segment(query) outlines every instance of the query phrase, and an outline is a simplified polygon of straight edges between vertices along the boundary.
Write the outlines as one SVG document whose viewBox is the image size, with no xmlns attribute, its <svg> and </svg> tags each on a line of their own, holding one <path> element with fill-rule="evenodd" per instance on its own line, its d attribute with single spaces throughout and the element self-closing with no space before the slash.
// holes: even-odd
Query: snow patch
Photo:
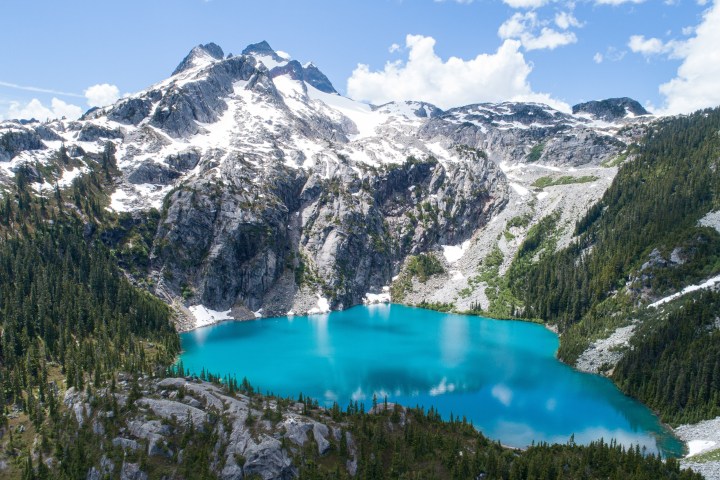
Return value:
<svg viewBox="0 0 720 480">
<path fill-rule="evenodd" d="M 716 441 L 706 440 L 692 440 L 687 442 L 688 450 L 688 457 L 696 455 L 711 449 L 716 445 Z"/>
<path fill-rule="evenodd" d="M 442 245 L 443 250 L 443 254 L 446 260 L 450 265 L 458 261 L 466 252 L 470 245 L 470 241 L 468 240 L 457 246 L 446 245 Z"/>
<path fill-rule="evenodd" d="M 187 307 L 196 319 L 195 328 L 210 325 L 225 320 L 229 320 L 233 319 L 230 315 L 231 310 L 221 312 L 210 309 L 202 305 L 193 305 L 193 306 Z"/>
<path fill-rule="evenodd" d="M 661 305 L 669 302 L 685 295 L 692 292 L 699 290 L 708 289 L 713 287 L 720 282 L 720 275 L 713 277 L 700 284 L 692 285 L 686 287 L 681 291 L 661 299 L 649 305 L 649 307 L 657 307 Z"/>
<path fill-rule="evenodd" d="M 282 56 L 278 55 L 281 59 L 280 63 L 270 56 L 266 55 L 255 54 L 253 55 L 256 59 L 256 60 L 262 63 L 266 66 L 269 71 L 276 67 L 283 66 L 287 64 L 287 60 Z"/>
<path fill-rule="evenodd" d="M 530 191 L 525 187 L 517 183 L 511 182 L 509 184 L 513 190 L 517 193 L 522 196 L 526 196 L 530 194 Z"/>
<path fill-rule="evenodd" d="M 326 106 L 348 118 L 357 126 L 358 134 L 350 136 L 351 140 L 373 136 L 377 127 L 387 119 L 387 114 L 372 111 L 370 106 L 336 94 L 325 93 L 309 85 L 307 87 L 308 96 L 313 100 L 317 100 L 325 104 Z"/>
<path fill-rule="evenodd" d="M 363 303 L 367 305 L 385 303 L 390 303 L 391 299 L 390 290 L 390 286 L 382 286 L 382 293 L 375 294 L 368 292 L 363 299 Z"/>
<path fill-rule="evenodd" d="M 685 458 L 691 457 L 715 448 L 720 444 L 720 415 L 714 419 L 702 421 L 695 424 L 684 424 L 675 429 L 674 433 L 685 442 L 688 448 L 688 454 Z"/>
<path fill-rule="evenodd" d="M 127 194 L 124 190 L 118 189 L 110 196 L 110 203 L 109 208 L 117 212 L 123 212 L 129 210 L 125 203 L 132 199 Z"/>
<path fill-rule="evenodd" d="M 317 306 L 312 308 L 308 311 L 308 315 L 321 314 L 330 312 L 330 305 L 328 299 L 318 294 Z"/>
</svg>

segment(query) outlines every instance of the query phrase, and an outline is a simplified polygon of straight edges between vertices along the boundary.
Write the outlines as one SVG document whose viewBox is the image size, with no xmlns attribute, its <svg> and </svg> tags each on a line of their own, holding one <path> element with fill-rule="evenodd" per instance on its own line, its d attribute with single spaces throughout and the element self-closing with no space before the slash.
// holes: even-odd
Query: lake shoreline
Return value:
<svg viewBox="0 0 720 480">
<path fill-rule="evenodd" d="M 518 317 L 508 317 L 492 315 L 486 312 L 470 310 L 466 311 L 449 310 L 445 310 L 441 308 L 433 308 L 433 304 L 414 305 L 401 303 L 387 302 L 377 302 L 373 303 L 364 303 L 351 306 L 347 308 L 318 313 L 298 312 L 292 315 L 270 316 L 243 316 L 236 318 L 221 318 L 211 322 L 201 321 L 190 312 L 187 307 L 175 305 L 170 306 L 175 309 L 177 316 L 175 320 L 175 326 L 178 333 L 186 333 L 197 329 L 215 325 L 226 322 L 244 322 L 294 316 L 295 317 L 325 315 L 331 312 L 342 312 L 360 306 L 387 305 L 399 305 L 407 307 L 458 315 L 462 315 L 485 318 L 490 320 L 507 321 L 515 321 L 542 325 L 549 330 L 559 336 L 559 333 L 556 326 L 547 323 L 539 319 L 534 319 Z"/>
<path fill-rule="evenodd" d="M 385 303 L 362 307 L 355 313 L 345 310 L 318 315 L 296 315 L 288 321 L 286 316 L 245 319 L 233 322 L 223 319 L 218 330 L 210 329 L 184 334 L 182 361 L 188 370 L 197 373 L 203 367 L 212 374 L 245 376 L 282 395 L 293 395 L 300 391 L 321 401 L 335 400 L 344 406 L 357 386 L 358 400 L 370 398 L 374 392 L 394 392 L 399 385 L 403 388 L 392 395 L 401 402 L 440 406 L 443 416 L 457 410 L 453 398 L 442 394 L 455 392 L 475 395 L 485 411 L 465 410 L 478 429 L 492 438 L 505 439 L 495 420 L 510 414 L 508 408 L 516 409 L 527 398 L 540 394 L 552 386 L 571 385 L 561 372 L 580 373 L 556 359 L 558 336 L 540 322 L 506 318 L 491 318 L 476 312 L 439 312 L 424 308 Z M 587 379 L 588 387 L 556 390 L 548 398 L 552 403 L 529 416 L 527 409 L 517 421 L 534 427 L 543 434 L 531 438 L 517 435 L 517 430 L 505 443 L 523 447 L 534 441 L 561 442 L 574 431 L 577 437 L 588 427 L 582 417 L 569 421 L 559 430 L 546 428 L 552 421 L 556 404 L 559 412 L 568 412 L 568 405 L 586 401 L 587 408 L 601 408 L 598 412 L 607 412 L 607 401 L 620 394 L 638 407 L 621 407 L 628 401 L 610 400 L 618 408 L 643 409 L 649 413 L 633 413 L 637 421 L 643 422 L 643 435 L 653 434 L 653 447 L 640 437 L 630 441 L 660 449 L 667 456 L 682 457 L 684 446 L 673 432 L 659 421 L 646 406 L 617 390 L 616 386 L 607 380 L 607 387 L 601 387 L 596 380 Z M 360 344 L 389 347 L 393 352 L 392 358 L 402 359 L 394 365 L 374 365 L 373 360 L 378 355 L 387 358 L 386 354 L 361 351 L 352 354 L 352 365 L 362 364 L 367 372 L 355 378 L 356 367 L 344 367 L 325 376 L 320 373 L 331 357 L 330 364 L 348 357 L 347 349 Z M 323 378 L 342 378 L 353 387 L 345 388 L 332 383 L 317 387 L 312 379 L 302 380 L 308 370 Z M 239 368 L 228 363 L 240 350 L 256 359 L 257 367 L 247 364 Z M 279 359 L 266 356 L 268 341 L 274 345 L 283 365 L 291 369 L 274 372 L 272 365 Z M 473 367 L 489 361 L 503 372 L 497 379 L 485 369 Z M 457 375 L 437 361 L 464 362 Z M 545 376 L 507 366 L 519 363 L 532 369 L 542 368 Z M 468 355 L 490 355 L 467 349 L 483 348 L 490 348 L 491 357 L 468 357 Z M 213 364 L 198 348 L 203 349 L 221 360 Z M 478 385 L 468 390 L 462 386 L 473 377 Z M 427 343 L 423 349 L 410 349 L 420 339 Z M 612 420 L 607 429 L 627 428 Z M 309 353 L 301 369 L 292 366 Z M 272 318 L 279 321 L 263 324 L 246 320 L 268 320 Z M 349 327 L 352 337 L 349 345 L 342 332 L 348 332 Z M 553 375 L 555 367 L 545 363 L 544 357 L 562 371 Z M 529 323 L 543 325 L 543 329 L 520 325 Z M 511 378 L 526 378 L 514 387 Z M 533 391 L 522 386 L 533 381 Z M 377 380 L 367 384 L 368 373 Z M 605 388 L 617 391 L 609 396 Z M 601 435 L 610 439 L 610 431 Z M 472 317 L 485 322 L 476 324 Z M 408 342 L 396 343 L 401 337 Z M 530 359 L 539 354 L 538 361 Z"/>
<path fill-rule="evenodd" d="M 541 325 L 554 334 L 560 337 L 557 327 L 549 324 L 538 319 L 530 319 L 510 317 L 490 316 L 487 313 L 478 311 L 445 311 L 439 308 L 429 308 L 433 305 L 425 305 L 419 306 L 388 302 L 377 302 L 366 306 L 370 307 L 375 306 L 383 306 L 400 305 L 406 307 L 427 310 L 456 315 L 462 315 L 471 317 L 482 318 L 499 321 L 513 321 Z M 263 317 L 224 318 L 212 323 L 206 323 L 199 325 L 189 325 L 189 322 L 185 323 L 186 327 L 182 330 L 178 329 L 178 333 L 187 333 L 202 328 L 210 326 L 215 326 L 223 323 L 236 322 L 242 323 L 267 320 L 275 318 L 285 318 L 290 316 Z M 661 425 L 665 428 L 684 444 L 685 451 L 690 452 L 690 447 L 689 442 L 693 440 L 687 440 L 677 433 L 677 429 L 659 420 L 658 413 L 650 409 L 657 418 Z M 293 315 L 293 317 L 329 315 L 327 313 L 319 313 L 315 314 Z M 583 373 L 588 373 L 578 369 L 575 366 L 566 364 L 576 371 Z M 361 305 L 355 305 L 346 309 L 335 311 L 338 312 L 346 311 Z M 641 403 L 640 400 L 621 392 L 625 396 Z M 192 316 L 191 312 L 187 311 L 188 315 Z M 599 374 L 595 374 L 602 377 L 609 378 Z M 678 456 L 678 458 L 688 458 L 688 457 Z M 504 445 L 509 448 L 518 448 L 514 447 Z M 617 386 L 613 381 L 613 385 Z"/>
</svg>

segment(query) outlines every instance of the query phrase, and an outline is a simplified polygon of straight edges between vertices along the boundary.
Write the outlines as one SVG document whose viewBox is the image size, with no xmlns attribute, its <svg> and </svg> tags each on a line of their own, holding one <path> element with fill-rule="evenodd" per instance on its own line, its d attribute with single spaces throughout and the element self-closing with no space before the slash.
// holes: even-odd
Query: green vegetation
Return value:
<svg viewBox="0 0 720 480">
<path fill-rule="evenodd" d="M 343 413 L 336 407 L 332 408 L 335 418 L 346 425 L 345 431 L 350 432 L 359 453 L 357 479 L 410 479 L 414 478 L 461 479 L 479 478 L 498 479 L 563 479 L 652 478 L 701 479 L 700 475 L 687 470 L 680 471 L 678 461 L 671 459 L 665 462 L 653 455 L 645 456 L 638 447 L 627 450 L 614 443 L 594 442 L 587 446 L 576 446 L 572 438 L 564 445 L 535 444 L 524 451 L 506 449 L 487 439 L 462 418 L 452 418 L 444 423 L 433 409 L 426 411 L 421 408 L 404 409 L 396 405 L 377 403 L 372 414 L 365 413 L 354 403 Z M 341 441 L 334 442 L 329 453 L 321 457 L 315 448 L 306 450 L 300 461 L 300 478 L 310 480 L 351 478 L 344 467 L 349 458 L 347 445 Z M 323 410 L 308 410 L 322 420 Z"/>
<path fill-rule="evenodd" d="M 422 301 L 416 305 L 417 307 L 441 312 L 453 312 L 455 307 L 453 303 L 434 302 L 430 302 Z"/>
<path fill-rule="evenodd" d="M 89 422 L 79 426 L 74 414 L 63 406 L 61 398 L 68 387 L 95 393 L 92 407 L 120 416 L 132 413 L 133 401 L 141 396 L 139 377 L 163 376 L 179 350 L 179 339 L 170 322 L 170 311 L 162 302 L 135 286 L 143 283 L 158 212 L 139 219 L 106 211 L 107 195 L 117 171 L 113 150 L 109 145 L 96 161 L 86 158 L 89 172 L 75 180 L 71 188 L 38 198 L 28 183 L 29 172 L 18 170 L 14 192 L 0 200 L 0 430 L 0 455 L 10 463 L 8 478 L 84 478 L 104 453 L 119 465 L 123 454 L 109 440 L 119 433 L 110 415 L 101 424 L 104 434 L 97 434 Z M 513 317 L 523 304 L 526 316 L 550 319 L 564 330 L 559 356 L 569 360 L 588 341 L 640 315 L 643 320 L 631 348 L 612 373 L 622 390 L 643 400 L 671 423 L 695 421 L 720 414 L 720 340 L 715 313 L 720 309 L 720 293 L 695 294 L 660 311 L 637 310 L 635 292 L 643 288 L 662 294 L 720 271 L 720 235 L 712 229 L 696 227 L 698 218 L 719 207 L 720 110 L 715 110 L 663 122 L 650 132 L 636 159 L 623 165 L 607 195 L 576 225 L 577 243 L 556 253 L 558 213 L 545 217 L 529 231 L 506 277 L 499 274 L 504 257 L 497 245 L 467 288 L 486 282 L 490 303 L 488 316 Z M 568 478 L 651 478 L 700 479 L 699 475 L 680 470 L 677 462 L 599 442 L 588 445 L 536 445 L 523 452 L 506 449 L 484 438 L 468 422 L 456 418 L 444 423 L 434 410 L 385 407 L 367 415 L 357 404 L 325 411 L 305 398 L 305 412 L 319 420 L 332 419 L 353 435 L 358 454 L 358 478 Z M 214 478 L 212 457 L 217 440 L 210 429 L 182 429 L 183 419 L 168 423 L 171 442 L 183 447 L 183 456 L 164 463 L 140 450 L 127 457 L 156 478 Z M 330 453 L 319 457 L 316 447 L 303 450 L 295 458 L 302 479 L 347 478 L 348 443 L 332 439 Z M 393 297 L 401 301 L 414 277 L 423 282 L 444 270 L 440 261 L 429 253 L 409 258 L 399 279 L 392 286 Z M 687 257 L 683 265 L 651 265 L 638 274 L 655 247 L 665 259 L 677 247 Z M 113 393 L 120 378 L 130 383 L 128 404 L 120 408 Z M 299 281 L 315 281 L 313 270 L 301 259 L 292 259 Z M 267 398 L 224 378 L 229 392 L 240 390 L 261 404 Z M 449 311 L 455 307 L 450 303 L 423 303 L 423 307 Z M 428 204 L 421 207 L 422 217 L 432 220 L 437 210 Z M 534 161 L 541 157 L 544 145 L 535 145 L 527 160 Z M 530 217 L 515 217 L 509 226 L 528 227 Z M 264 408 L 263 419 L 276 422 L 279 412 Z M 262 424 L 259 418 L 248 418 L 249 424 Z M 52 456 L 52 468 L 42 461 Z M 211 415 L 211 423 L 224 421 Z"/>
<path fill-rule="evenodd" d="M 532 219 L 532 214 L 525 214 L 527 215 L 513 217 L 513 218 L 509 220 L 507 224 L 507 228 L 519 227 L 523 228 L 528 226 Z"/>
<path fill-rule="evenodd" d="M 401 273 L 391 286 L 391 297 L 397 301 L 402 301 L 406 293 L 412 289 L 412 279 L 417 277 L 420 282 L 424 283 L 433 275 L 444 273 L 445 270 L 438 258 L 431 254 L 427 254 L 423 253 L 416 256 L 409 256 Z"/>
<path fill-rule="evenodd" d="M 631 342 L 631 347 L 614 370 L 613 378 L 623 391 L 643 400 L 652 408 L 661 413 L 663 419 L 671 424 L 693 423 L 720 415 L 720 330 L 717 323 L 717 313 L 720 309 L 720 293 L 706 292 L 681 299 L 670 314 L 662 315 L 655 313 L 655 317 L 640 324 L 638 333 Z"/>
<path fill-rule="evenodd" d="M 419 255 L 409 257 L 406 267 L 406 272 L 413 277 L 417 277 L 421 282 L 425 282 L 433 275 L 444 273 L 445 270 L 440 261 L 433 254 L 421 254 Z"/>
<path fill-rule="evenodd" d="M 561 177 L 544 176 L 537 179 L 532 185 L 534 187 L 540 189 L 552 186 L 561 185 L 575 184 L 590 183 L 596 181 L 599 177 L 591 175 L 587 176 L 576 177 L 572 176 L 559 176 Z"/>
<path fill-rule="evenodd" d="M 692 461 L 702 463 L 713 461 L 715 462 L 720 461 L 720 449 L 716 449 L 692 457 Z"/>
<path fill-rule="evenodd" d="M 544 150 L 545 145 L 543 142 L 532 147 L 531 151 L 530 152 L 527 157 L 527 161 L 530 162 L 534 162 L 538 161 L 541 157 Z"/>
<path fill-rule="evenodd" d="M 642 146 L 637 148 L 635 159 L 622 165 L 613 183 L 600 201 L 576 225 L 577 241 L 557 253 L 539 256 L 537 263 L 529 262 L 511 274 L 512 292 L 525 302 L 527 316 L 543 318 L 558 325 L 563 335 L 558 356 L 571 363 L 593 337 L 613 330 L 641 314 L 636 308 L 638 293 L 644 289 L 660 296 L 720 272 L 720 234 L 712 229 L 697 226 L 698 220 L 720 206 L 720 136 L 720 109 L 715 109 L 680 118 L 666 119 L 650 128 Z M 696 384 L 699 379 L 693 372 L 706 372 L 709 365 L 717 365 L 720 351 L 705 346 L 705 340 L 691 336 L 707 318 L 692 318 L 678 313 L 674 329 L 662 328 L 663 321 L 648 321 L 630 352 L 615 370 L 614 378 L 624 391 L 636 396 L 659 412 L 664 420 L 673 422 L 697 420 L 717 414 L 719 380 Z M 654 249 L 666 260 L 676 248 L 684 255 L 683 263 L 647 262 Z M 537 241 L 529 234 L 517 257 L 526 257 Z M 694 354 L 695 349 L 704 352 L 703 358 Z"/>
<path fill-rule="evenodd" d="M 479 306 L 475 306 L 471 311 L 462 313 L 473 314 L 495 318 L 503 319 L 516 317 L 518 308 L 520 304 L 519 300 L 513 295 L 509 287 L 506 277 L 500 275 L 500 267 L 504 260 L 504 256 L 498 245 L 495 245 L 493 249 L 486 257 L 480 267 L 477 275 L 468 279 L 468 286 L 458 293 L 461 298 L 468 298 L 476 288 L 483 282 L 486 284 L 485 293 L 489 301 L 489 305 L 487 311 L 482 310 Z"/>
<path fill-rule="evenodd" d="M 61 400 L 65 389 L 71 387 L 90 390 L 113 385 L 119 370 L 135 375 L 150 374 L 173 361 L 180 348 L 178 336 L 170 322 L 170 311 L 163 302 L 133 286 L 118 266 L 118 258 L 101 240 L 103 231 L 123 221 L 104 209 L 107 199 L 102 193 L 115 169 L 112 149 L 106 148 L 100 162 L 87 161 L 92 166 L 88 174 L 75 180 L 72 187 L 63 193 L 57 188 L 51 198 L 35 196 L 22 169 L 17 175 L 14 195 L 6 195 L 0 203 L 0 354 L 0 425 L 23 433 L 1 437 L 0 449 L 4 457 L 15 459 L 16 472 L 25 468 L 25 478 L 39 478 L 85 478 L 94 451 L 91 426 L 79 427 L 73 416 L 65 412 Z M 31 449 L 41 458 L 53 457 L 59 462 L 57 470 L 51 473 L 42 462 L 32 471 Z"/>
<path fill-rule="evenodd" d="M 456 152 L 462 156 L 466 156 L 473 155 L 479 158 L 487 159 L 489 157 L 485 151 L 475 148 L 469 146 L 465 144 L 461 144 L 456 146 L 455 145 Z"/>
<path fill-rule="evenodd" d="M 601 166 L 607 168 L 615 167 L 621 164 L 627 160 L 629 154 L 627 152 L 619 155 L 611 159 L 601 163 Z"/>
</svg>

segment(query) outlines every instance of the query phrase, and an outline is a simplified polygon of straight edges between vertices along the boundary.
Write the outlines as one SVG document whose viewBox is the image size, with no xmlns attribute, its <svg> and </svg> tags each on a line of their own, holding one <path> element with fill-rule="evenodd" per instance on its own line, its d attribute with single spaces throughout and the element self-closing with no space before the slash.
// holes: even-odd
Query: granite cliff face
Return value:
<svg viewBox="0 0 720 480">
<path fill-rule="evenodd" d="M 320 312 L 388 298 L 388 289 L 410 257 L 428 253 L 444 266 L 438 280 L 452 286 L 442 294 L 460 303 L 483 302 L 483 291 L 458 297 L 494 246 L 499 245 L 508 262 L 528 228 L 555 210 L 562 211 L 561 236 L 567 236 L 575 216 L 601 195 L 616 171 L 614 164 L 645 120 L 626 118 L 635 104 L 617 103 L 627 113 L 607 115 L 602 107 L 577 106 L 581 116 L 560 112 L 544 105 L 527 103 L 475 104 L 445 111 L 424 102 L 395 102 L 380 106 L 361 104 L 338 94 L 327 77 L 312 63 L 301 64 L 263 42 L 248 46 L 240 56 L 227 55 L 214 43 L 196 46 L 167 79 L 110 106 L 89 111 L 78 121 L 0 123 L 0 180 L 8 185 L 21 165 L 36 168 L 35 188 L 40 192 L 69 187 L 90 163 L 112 154 L 118 174 L 107 208 L 132 215 L 140 223 L 153 208 L 160 212 L 148 261 L 152 288 L 165 299 L 174 300 L 186 317 L 182 329 L 222 319 Z M 537 188 L 533 181 L 562 176 L 593 180 L 578 201 L 577 190 L 564 184 Z M 519 214 L 530 218 L 514 231 L 515 242 L 501 238 L 507 222 Z M 428 298 L 424 285 L 412 285 L 416 302 Z"/>
</svg>

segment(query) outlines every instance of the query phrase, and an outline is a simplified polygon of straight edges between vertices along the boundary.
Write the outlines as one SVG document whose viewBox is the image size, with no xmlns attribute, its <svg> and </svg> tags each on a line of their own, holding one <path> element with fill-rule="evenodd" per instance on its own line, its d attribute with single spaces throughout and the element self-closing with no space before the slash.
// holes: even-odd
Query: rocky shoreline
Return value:
<svg viewBox="0 0 720 480">
<path fill-rule="evenodd" d="M 688 446 L 689 454 L 681 460 L 681 465 L 686 468 L 690 468 L 695 471 L 705 476 L 707 480 L 720 480 L 720 460 L 702 461 L 696 461 L 695 459 L 702 454 L 715 450 L 720 449 L 720 417 L 716 417 L 715 419 L 703 421 L 696 424 L 690 424 L 682 425 L 674 429 L 674 433 Z"/>
</svg>

